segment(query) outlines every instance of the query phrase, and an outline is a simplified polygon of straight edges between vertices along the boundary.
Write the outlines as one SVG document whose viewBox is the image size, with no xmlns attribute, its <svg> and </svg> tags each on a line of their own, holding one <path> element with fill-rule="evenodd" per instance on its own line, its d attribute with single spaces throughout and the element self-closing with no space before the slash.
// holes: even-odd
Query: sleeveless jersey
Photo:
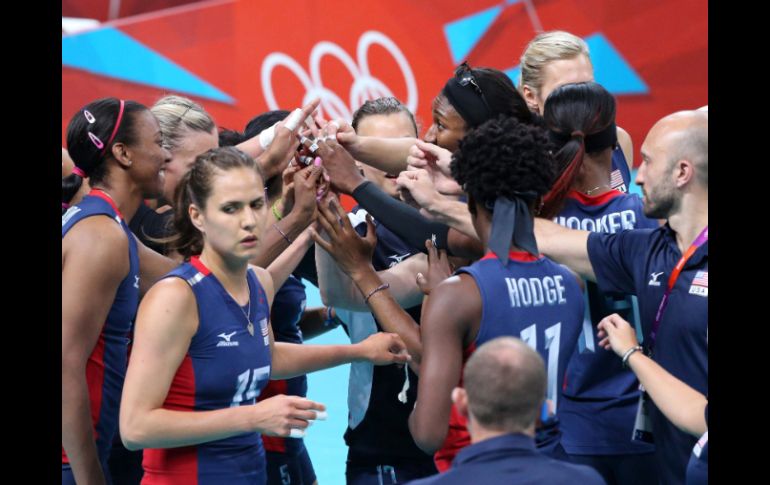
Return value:
<svg viewBox="0 0 770 485">
<path fill-rule="evenodd" d="M 90 216 L 105 215 L 115 220 L 125 232 L 129 242 L 129 272 L 120 284 L 97 342 L 88 359 L 86 367 L 86 379 L 88 387 L 92 422 L 99 459 L 103 461 L 107 459 L 118 424 L 119 404 L 127 366 L 127 357 L 129 338 L 138 305 L 139 295 L 139 260 L 136 241 L 114 202 L 100 191 L 94 190 L 62 215 L 62 239 L 76 223 Z M 67 456 L 62 448 L 62 463 L 69 463 Z"/>
<path fill-rule="evenodd" d="M 643 453 L 655 451 L 653 445 L 631 440 L 639 396 L 637 379 L 629 369 L 624 369 L 621 362 L 614 353 L 599 346 L 596 325 L 607 315 L 616 313 L 636 327 L 639 343 L 644 342 L 636 296 L 620 293 L 602 293 L 594 282 L 587 281 L 584 296 L 587 304 L 577 348 L 568 365 L 562 402 L 559 411 L 562 434 L 562 445 L 568 453 L 597 455 Z M 643 213 L 641 198 L 613 190 L 599 196 L 590 197 L 576 191 L 571 191 L 560 214 L 553 221 L 565 227 L 603 233 L 614 233 L 639 228 L 655 228 L 659 225 L 656 220 L 647 218 Z"/>
<path fill-rule="evenodd" d="M 504 266 L 492 252 L 470 266 L 459 269 L 456 274 L 466 273 L 473 277 L 482 299 L 482 318 L 475 341 L 464 353 L 464 363 L 476 348 L 486 342 L 500 336 L 512 336 L 520 338 L 538 352 L 545 361 L 547 373 L 547 398 L 552 404 L 552 410 L 558 409 L 560 398 L 560 389 L 567 363 L 575 347 L 581 329 L 584 303 L 577 280 L 567 269 L 544 257 L 536 257 L 524 252 L 511 252 L 508 264 Z M 443 446 L 435 455 L 436 463 L 441 472 L 446 470 L 459 450 L 470 443 L 466 420 L 458 413 L 453 404 L 450 418 L 449 431 Z M 557 421 L 552 417 L 544 424 L 548 431 L 538 433 L 538 447 L 546 453 L 558 443 Z"/>
<path fill-rule="evenodd" d="M 182 278 L 189 284 L 195 296 L 199 318 L 198 328 L 191 341 L 187 354 L 176 372 L 163 407 L 171 410 L 191 412 L 213 410 L 254 404 L 261 391 L 267 384 L 271 371 L 271 360 L 268 331 L 269 309 L 264 291 L 253 272 L 247 272 L 250 299 L 248 310 L 243 310 L 198 258 L 194 256 L 189 263 L 184 263 L 165 276 Z M 144 476 L 142 483 L 146 485 L 169 484 L 213 485 L 218 484 L 239 485 L 264 483 L 266 478 L 264 450 L 259 432 L 251 432 L 198 445 L 165 449 L 145 449 L 143 458 Z M 254 336 L 247 330 L 246 313 L 254 326 Z"/>
</svg>

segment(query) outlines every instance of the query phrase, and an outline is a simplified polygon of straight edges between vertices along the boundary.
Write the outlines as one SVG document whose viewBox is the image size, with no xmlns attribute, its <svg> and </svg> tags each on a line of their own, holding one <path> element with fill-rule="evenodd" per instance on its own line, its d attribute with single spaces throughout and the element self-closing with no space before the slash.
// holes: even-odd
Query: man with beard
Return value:
<svg viewBox="0 0 770 485">
<path fill-rule="evenodd" d="M 641 148 L 642 161 L 635 181 L 642 187 L 645 216 L 666 219 L 667 223 L 659 228 L 627 231 L 614 234 L 602 234 L 571 230 L 542 219 L 536 221 L 537 244 L 542 253 L 566 265 L 597 284 L 602 291 L 619 291 L 638 295 L 645 341 L 645 351 L 667 371 L 704 395 L 708 395 L 707 331 L 708 323 L 708 112 L 684 111 L 664 117 L 653 126 Z M 649 412 L 647 420 L 642 412 L 638 415 L 634 438 L 654 440 L 656 447 L 656 459 L 662 483 L 683 485 L 689 456 L 696 439 L 680 431 L 648 400 L 645 406 Z"/>
</svg>

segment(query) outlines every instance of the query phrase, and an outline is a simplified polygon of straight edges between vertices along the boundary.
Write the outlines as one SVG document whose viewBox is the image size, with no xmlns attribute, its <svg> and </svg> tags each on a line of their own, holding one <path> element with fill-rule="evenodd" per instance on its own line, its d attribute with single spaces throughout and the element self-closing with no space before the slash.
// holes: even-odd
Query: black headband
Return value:
<svg viewBox="0 0 770 485">
<path fill-rule="evenodd" d="M 585 152 L 590 153 L 597 152 L 615 146 L 617 142 L 617 133 L 616 124 L 613 122 L 601 131 L 590 135 L 584 136 Z M 572 139 L 575 132 L 569 134 L 556 132 L 549 129 L 549 138 L 560 148 Z"/>
<path fill-rule="evenodd" d="M 534 234 L 533 218 L 529 206 L 537 197 L 536 193 L 528 191 L 526 192 L 514 192 L 513 200 L 506 197 L 498 197 L 493 206 L 491 232 L 488 246 L 497 256 L 503 265 L 507 264 L 511 241 L 518 247 L 536 256 L 538 255 L 537 243 Z"/>
<path fill-rule="evenodd" d="M 477 127 L 492 117 L 492 112 L 480 95 L 471 84 L 461 85 L 458 79 L 453 77 L 447 81 L 442 91 L 450 103 L 470 127 Z"/>
</svg>

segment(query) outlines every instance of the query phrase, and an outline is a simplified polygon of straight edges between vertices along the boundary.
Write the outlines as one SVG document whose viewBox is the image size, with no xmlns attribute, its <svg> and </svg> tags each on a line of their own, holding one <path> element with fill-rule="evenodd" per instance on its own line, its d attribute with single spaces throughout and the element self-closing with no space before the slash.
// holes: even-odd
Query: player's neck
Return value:
<svg viewBox="0 0 770 485">
<path fill-rule="evenodd" d="M 683 198 L 679 211 L 668 219 L 669 225 L 676 232 L 677 245 L 683 254 L 695 240 L 703 229 L 708 225 L 708 199 L 707 195 L 702 197 L 695 197 L 689 194 Z"/>
<path fill-rule="evenodd" d="M 235 300 L 240 302 L 244 299 L 244 295 L 248 292 L 248 284 L 246 278 L 246 272 L 249 264 L 242 261 L 230 261 L 223 258 L 216 252 L 206 246 L 200 257 L 200 261 L 210 270 L 225 289 Z"/>
</svg>

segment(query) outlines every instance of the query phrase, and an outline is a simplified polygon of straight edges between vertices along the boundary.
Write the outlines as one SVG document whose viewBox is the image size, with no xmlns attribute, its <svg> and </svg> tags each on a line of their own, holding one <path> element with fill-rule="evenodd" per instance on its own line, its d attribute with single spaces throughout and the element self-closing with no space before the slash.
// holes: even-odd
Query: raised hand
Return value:
<svg viewBox="0 0 770 485">
<path fill-rule="evenodd" d="M 635 328 L 628 322 L 617 314 L 611 314 L 600 321 L 598 325 L 599 331 L 597 335 L 600 340 L 599 345 L 607 350 L 611 350 L 621 357 L 631 348 L 638 346 L 638 342 Z"/>
<path fill-rule="evenodd" d="M 317 221 L 329 237 L 328 242 L 318 234 L 315 230 L 311 230 L 311 235 L 316 243 L 333 257 L 342 271 L 355 279 L 356 273 L 367 270 L 374 271 L 371 262 L 377 238 L 371 217 L 367 214 L 367 232 L 366 237 L 360 237 L 355 230 L 346 214 L 335 197 L 328 197 L 328 205 L 322 202 L 318 204 L 319 215 Z"/>
<path fill-rule="evenodd" d="M 421 140 L 417 140 L 415 144 L 411 147 L 407 158 L 408 170 L 423 169 L 427 171 L 439 193 L 450 195 L 458 195 L 462 193 L 462 189 L 451 176 L 451 171 L 450 167 L 452 152 L 433 144 L 425 142 Z"/>
<path fill-rule="evenodd" d="M 298 135 L 300 131 L 305 128 L 303 123 L 316 109 L 321 100 L 316 99 L 304 106 L 298 111 L 291 113 L 288 117 L 274 126 L 274 136 L 267 149 L 258 159 L 264 173 L 266 179 L 279 174 L 286 168 L 290 160 L 294 157 L 298 144 Z"/>
<path fill-rule="evenodd" d="M 412 357 L 408 354 L 406 346 L 402 339 L 399 335 L 394 333 L 379 332 L 370 336 L 356 345 L 360 346 L 364 359 L 376 365 L 387 365 L 395 363 L 399 364 L 408 363 Z"/>
<path fill-rule="evenodd" d="M 351 154 L 341 145 L 337 141 L 336 137 L 339 123 L 334 121 L 328 123 L 321 132 L 321 136 L 315 140 L 306 139 L 305 144 L 309 151 L 322 159 L 324 167 L 329 175 L 331 186 L 338 191 L 350 195 L 362 183 L 366 180 L 357 168 Z"/>
<path fill-rule="evenodd" d="M 426 240 L 425 245 L 428 250 L 428 271 L 426 276 L 419 272 L 416 276 L 416 281 L 420 289 L 425 295 L 429 295 L 432 290 L 439 284 L 447 278 L 451 276 L 453 272 L 452 268 L 445 250 L 437 250 L 431 240 Z"/>
</svg>

